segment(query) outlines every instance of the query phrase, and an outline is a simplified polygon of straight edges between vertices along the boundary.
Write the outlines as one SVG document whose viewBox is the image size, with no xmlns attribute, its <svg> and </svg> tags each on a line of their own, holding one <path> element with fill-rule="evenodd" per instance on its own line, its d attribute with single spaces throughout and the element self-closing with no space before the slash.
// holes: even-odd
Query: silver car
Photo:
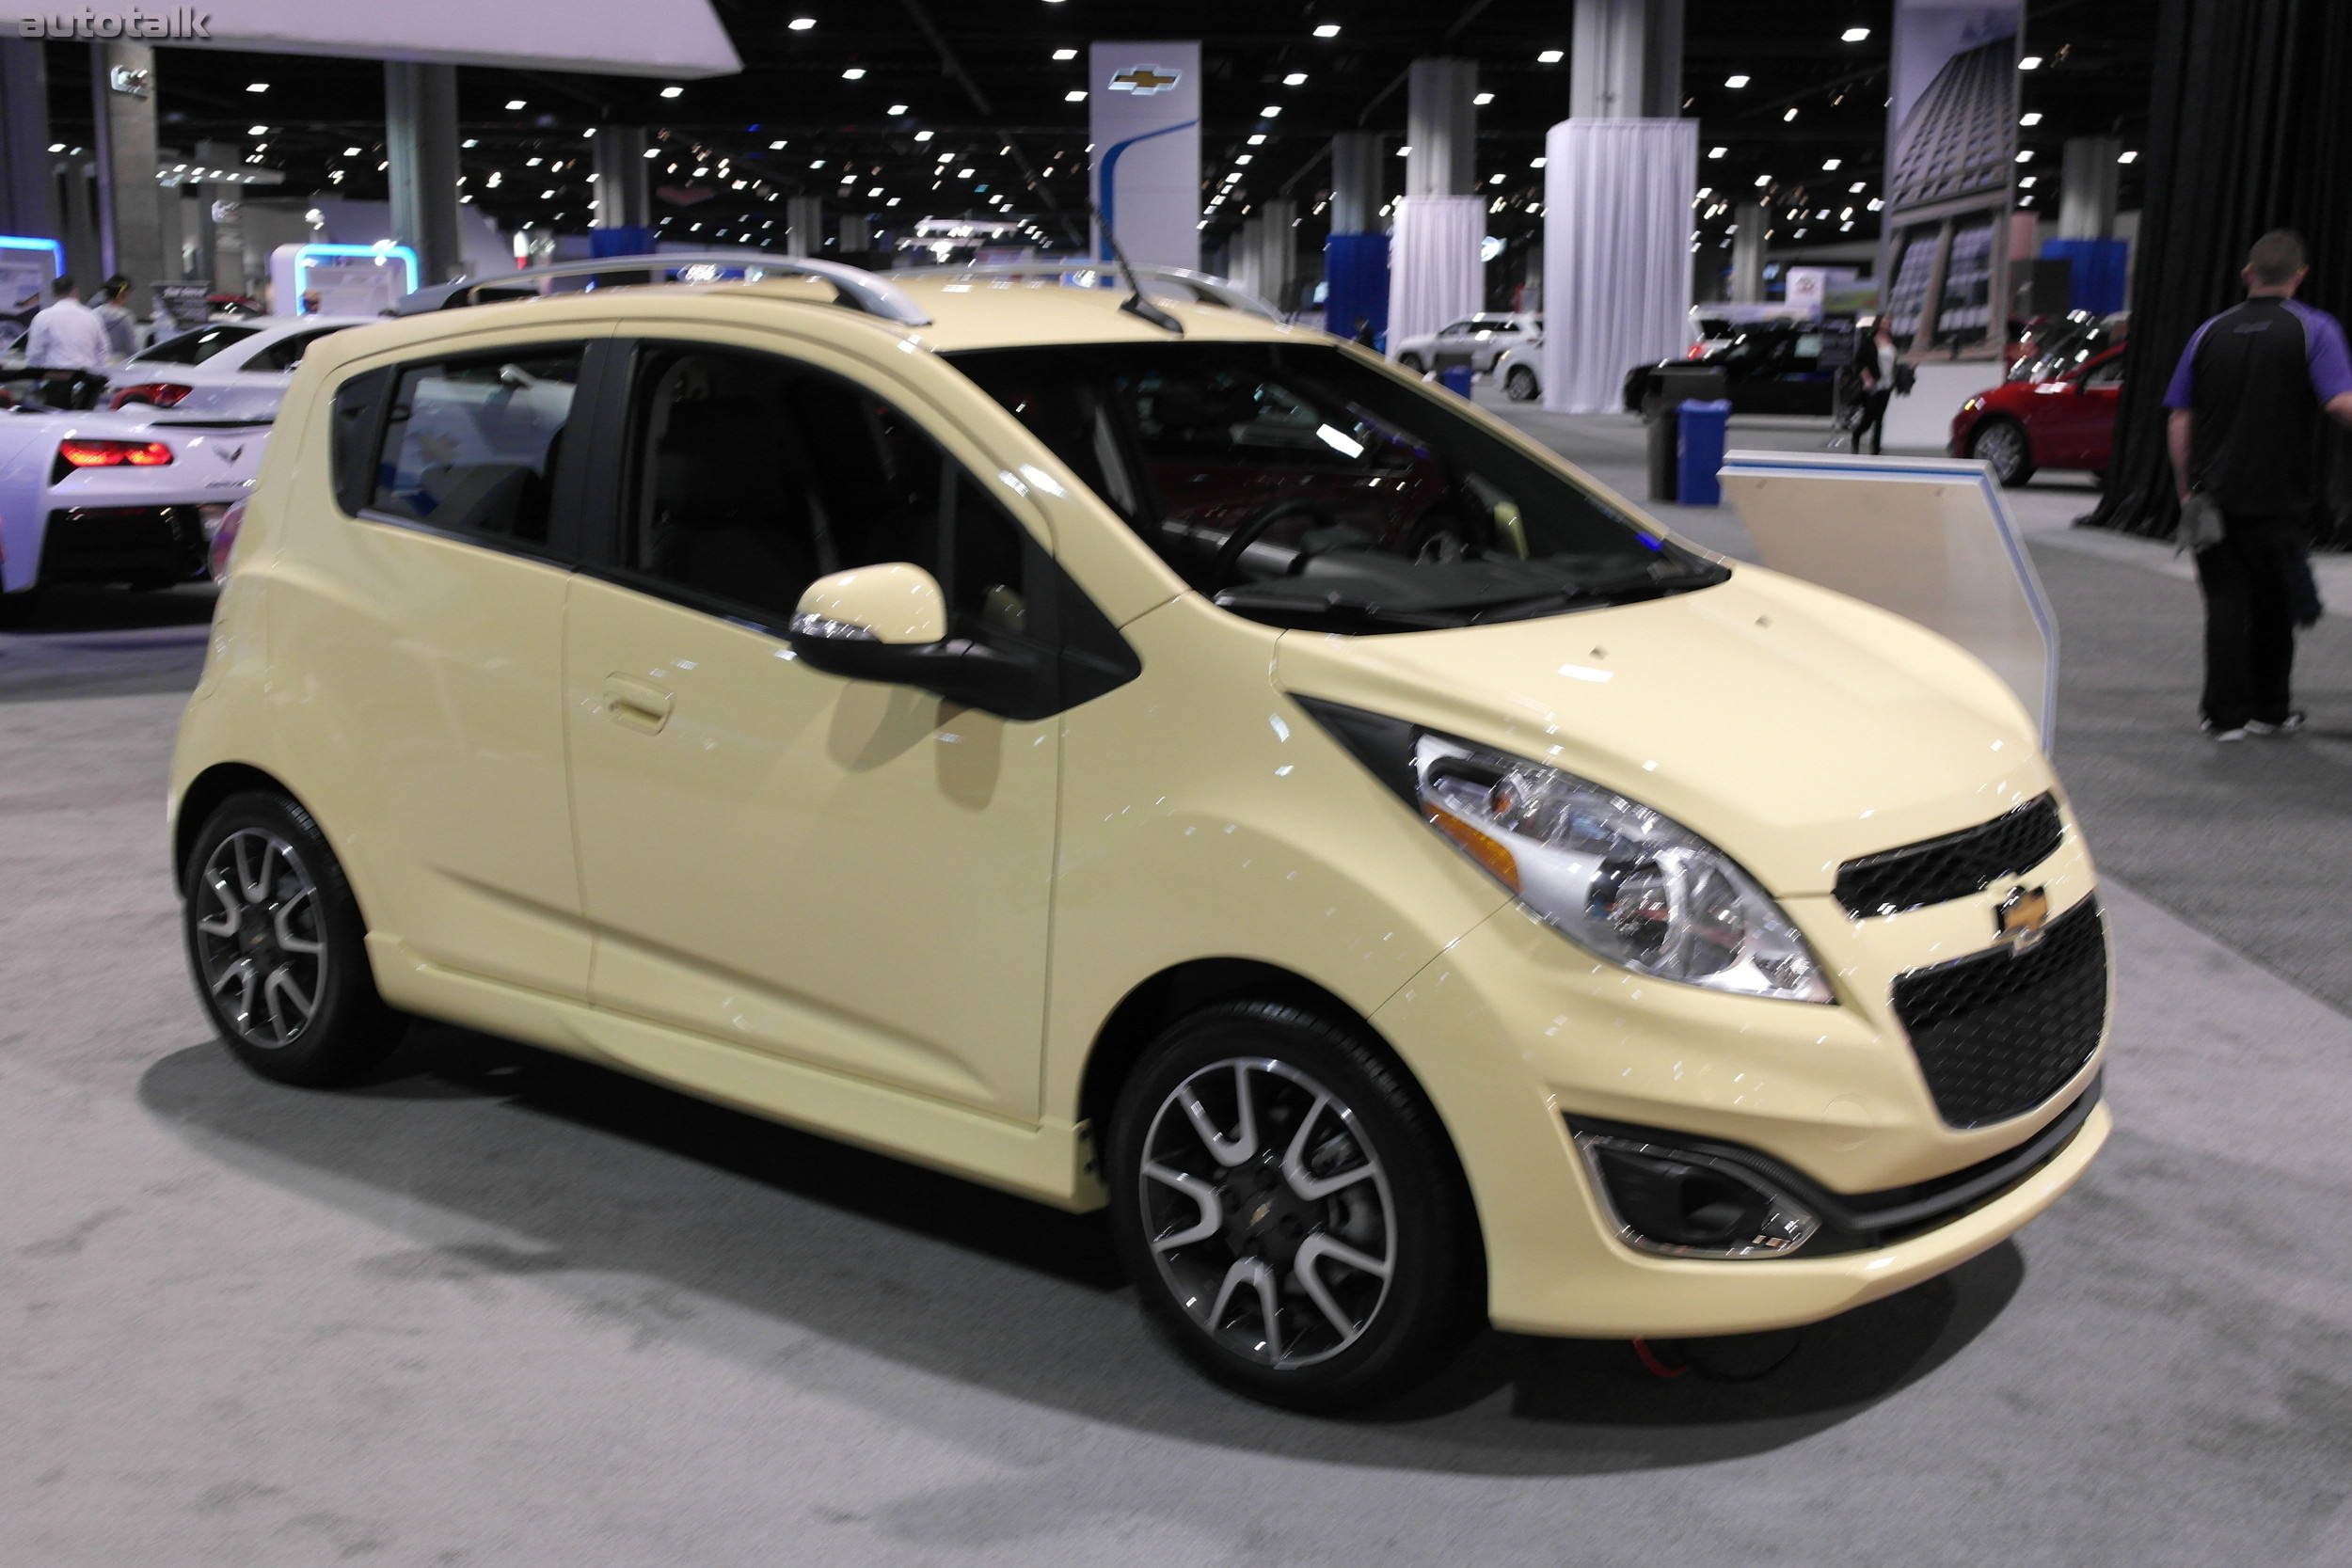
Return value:
<svg viewBox="0 0 2352 1568">
<path fill-rule="evenodd" d="M 1541 341 L 1542 317 L 1534 313 L 1481 313 L 1453 323 L 1435 333 L 1402 339 L 1392 348 L 1399 367 L 1417 373 L 1425 372 L 1447 361 L 1465 359 L 1475 372 L 1490 372 L 1498 356 L 1514 347 L 1526 348 Z"/>
</svg>

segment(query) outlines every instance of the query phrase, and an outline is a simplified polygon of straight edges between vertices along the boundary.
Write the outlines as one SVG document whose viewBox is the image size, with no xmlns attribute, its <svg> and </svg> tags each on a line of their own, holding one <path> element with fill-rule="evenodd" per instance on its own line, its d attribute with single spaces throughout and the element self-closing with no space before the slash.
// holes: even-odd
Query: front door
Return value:
<svg viewBox="0 0 2352 1568">
<path fill-rule="evenodd" d="M 1036 1118 L 1057 779 L 1057 722 L 1008 721 L 911 688 L 846 681 L 798 663 L 784 634 L 803 589 L 816 577 L 863 563 L 913 561 L 940 578 L 957 635 L 1024 636 L 1027 562 L 1041 554 L 1013 519 L 900 408 L 794 357 L 676 341 L 637 345 L 616 474 L 619 514 L 608 562 L 574 579 L 566 618 L 565 684 L 582 894 L 596 940 L 590 995 L 607 1008 L 1027 1121 Z"/>
</svg>

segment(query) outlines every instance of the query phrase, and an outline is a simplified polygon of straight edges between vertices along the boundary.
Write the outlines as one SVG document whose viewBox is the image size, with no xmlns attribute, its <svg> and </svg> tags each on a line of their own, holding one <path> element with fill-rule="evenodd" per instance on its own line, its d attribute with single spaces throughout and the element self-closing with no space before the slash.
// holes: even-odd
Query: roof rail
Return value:
<svg viewBox="0 0 2352 1568">
<path fill-rule="evenodd" d="M 1128 286 L 1113 262 L 1079 259 L 1046 259 L 1033 261 L 934 266 L 896 269 L 882 276 L 898 278 L 960 278 L 1026 277 L 1056 280 L 1072 287 L 1122 289 Z M 1138 262 L 1132 269 L 1143 282 L 1172 284 L 1185 292 L 1191 301 L 1220 306 L 1279 322 L 1284 319 L 1278 309 L 1256 293 L 1223 278 L 1193 270 Z"/>
<path fill-rule="evenodd" d="M 878 274 L 839 262 L 783 256 L 756 250 L 713 251 L 614 256 L 566 261 L 421 289 L 395 302 L 395 314 L 406 315 L 609 287 L 715 281 L 730 276 L 751 281 L 765 277 L 809 276 L 834 284 L 839 302 L 879 318 L 910 326 L 929 325 L 931 320 L 905 292 Z"/>
</svg>

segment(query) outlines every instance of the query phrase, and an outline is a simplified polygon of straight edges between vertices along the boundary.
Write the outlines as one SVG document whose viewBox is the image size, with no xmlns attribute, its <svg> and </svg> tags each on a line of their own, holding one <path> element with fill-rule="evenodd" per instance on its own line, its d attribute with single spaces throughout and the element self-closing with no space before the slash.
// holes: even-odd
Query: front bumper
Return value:
<svg viewBox="0 0 2352 1568">
<path fill-rule="evenodd" d="M 1894 916 L 1854 920 L 1826 897 L 1784 900 L 1838 981 L 1838 1006 L 1748 999 L 1643 977 L 1594 959 L 1513 905 L 1444 952 L 1374 1016 L 1420 1079 L 1454 1135 L 1486 1234 L 1491 1320 L 1510 1331 L 1589 1337 L 1740 1333 L 1820 1320 L 1946 1271 L 1994 1244 L 2042 1212 L 2080 1175 L 2112 1126 L 2106 1107 L 2095 1104 L 2041 1162 L 1957 1207 L 1926 1212 L 1920 1228 L 1887 1223 L 1780 1257 L 1723 1259 L 1666 1257 L 1630 1245 L 1575 1145 L 1569 1122 L 1613 1123 L 1755 1152 L 1863 1210 L 1899 1188 L 1926 1194 L 1972 1167 L 1993 1168 L 2062 1118 L 2092 1088 L 2105 1057 L 2102 1047 L 2032 1110 L 1976 1127 L 1946 1121 L 1892 1000 L 1893 978 L 1985 950 L 2007 881 L 1979 895 Z M 2063 917 L 2093 895 L 2090 865 L 2074 835 L 2030 876 Z"/>
</svg>

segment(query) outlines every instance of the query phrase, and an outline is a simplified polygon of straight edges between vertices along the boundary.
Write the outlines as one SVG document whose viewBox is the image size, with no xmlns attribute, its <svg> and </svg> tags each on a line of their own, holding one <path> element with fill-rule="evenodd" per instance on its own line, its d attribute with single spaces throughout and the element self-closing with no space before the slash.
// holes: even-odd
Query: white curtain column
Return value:
<svg viewBox="0 0 2352 1568">
<path fill-rule="evenodd" d="M 593 163 L 596 178 L 593 219 L 595 227 L 604 229 L 650 227 L 651 223 L 646 129 L 636 125 L 599 126 L 593 140 Z"/>
<path fill-rule="evenodd" d="M 1382 134 L 1376 132 L 1352 132 L 1336 135 L 1331 141 L 1330 232 L 1334 234 L 1378 233 L 1385 227 L 1378 211 L 1386 203 Z"/>
<path fill-rule="evenodd" d="M 2063 145 L 2058 237 L 2062 239 L 2108 239 L 2114 237 L 2119 195 L 2121 141 L 2113 136 L 2071 137 Z"/>
<path fill-rule="evenodd" d="M 1279 198 L 1259 203 L 1254 220 L 1260 224 L 1256 263 L 1257 278 L 1254 288 L 1260 295 L 1286 314 L 1296 307 L 1295 290 L 1296 208 L 1294 199 Z"/>
<path fill-rule="evenodd" d="M 98 218 L 101 262 L 106 273 L 123 275 L 134 281 L 133 309 L 148 304 L 151 285 L 177 275 L 177 266 L 166 267 L 163 250 L 154 97 L 154 51 L 151 45 L 116 40 L 93 44 L 90 54 L 99 196 Z M 82 295 L 89 296 L 100 278 L 76 278 Z"/>
<path fill-rule="evenodd" d="M 458 277 L 463 265 L 459 224 L 459 175 L 455 66 L 393 60 L 385 65 L 387 140 L 392 227 L 395 238 L 416 251 L 421 284 L 431 286 Z"/>
<path fill-rule="evenodd" d="M 1477 311 L 1483 306 L 1485 203 L 1474 194 L 1477 75 L 1474 60 L 1425 57 L 1409 68 L 1406 191 L 1396 209 L 1391 258 L 1391 282 L 1389 343 L 1438 330 L 1448 323 Z"/>
<path fill-rule="evenodd" d="M 806 258 L 821 255 L 823 248 L 823 202 L 819 197 L 793 197 L 787 199 L 787 220 L 786 253 L 790 256 Z"/>
</svg>

